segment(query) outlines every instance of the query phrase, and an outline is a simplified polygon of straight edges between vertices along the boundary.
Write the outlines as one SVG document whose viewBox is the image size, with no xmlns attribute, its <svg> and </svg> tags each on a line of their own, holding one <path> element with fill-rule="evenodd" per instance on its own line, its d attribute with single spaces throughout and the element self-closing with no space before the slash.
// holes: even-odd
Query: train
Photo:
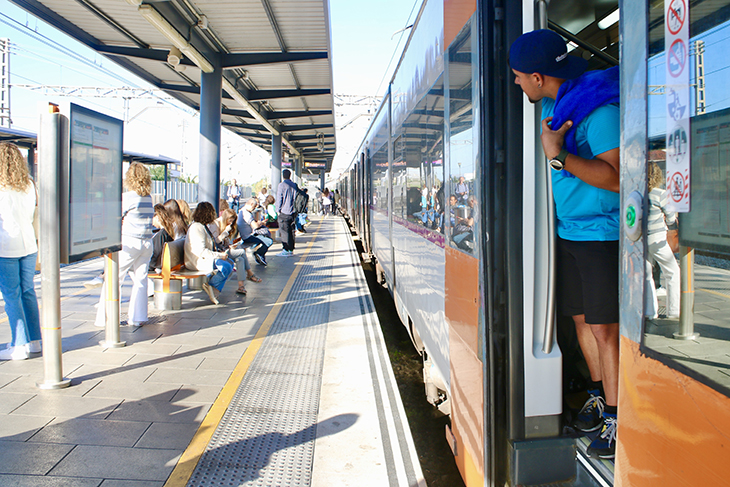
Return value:
<svg viewBox="0 0 730 487">
<path fill-rule="evenodd" d="M 730 273 L 719 264 L 730 255 L 730 95 L 722 74 L 730 65 L 726 51 L 730 20 L 730 2 L 715 0 L 550 0 L 424 0 L 386 92 L 351 163 L 333 184 L 341 193 L 341 205 L 395 303 L 400 318 L 422 358 L 426 399 L 450 418 L 445 434 L 466 486 L 544 485 L 705 486 L 730 485 L 730 321 Z M 586 451 L 587 439 L 565 429 L 576 382 L 585 376 L 565 319 L 555 314 L 552 244 L 555 232 L 548 164 L 540 142 L 540 106 L 525 98 L 508 63 L 509 47 L 521 34 L 548 27 L 563 36 L 570 55 L 583 57 L 592 71 L 619 65 L 621 128 L 620 165 L 620 327 L 618 429 L 615 460 L 591 458 Z M 672 187 L 672 196 L 692 202 L 678 214 L 682 281 L 680 320 L 666 315 L 661 275 L 654 276 L 647 251 L 648 164 L 658 164 Z M 659 313 L 649 313 L 647 297 L 651 286 L 659 296 Z M 683 174 L 668 173 L 686 155 L 689 161 Z M 677 83 L 671 78 L 686 68 L 689 82 Z M 686 22 L 686 38 L 676 37 Z"/>
</svg>

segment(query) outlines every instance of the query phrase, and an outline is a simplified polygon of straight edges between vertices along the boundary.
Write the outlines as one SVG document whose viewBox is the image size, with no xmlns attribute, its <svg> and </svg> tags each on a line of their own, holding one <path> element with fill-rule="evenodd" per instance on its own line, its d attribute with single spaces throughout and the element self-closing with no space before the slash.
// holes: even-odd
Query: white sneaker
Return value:
<svg viewBox="0 0 730 487">
<path fill-rule="evenodd" d="M 29 353 L 25 345 L 20 347 L 9 347 L 4 350 L 0 350 L 0 360 L 6 361 L 13 360 L 24 360 L 29 358 Z"/>
<path fill-rule="evenodd" d="M 42 351 L 41 342 L 40 340 L 35 340 L 26 344 L 26 348 L 29 353 L 39 353 Z"/>
<path fill-rule="evenodd" d="M 289 257 L 290 255 L 289 251 L 285 250 L 283 250 L 275 255 L 283 257 Z"/>
<path fill-rule="evenodd" d="M 664 287 L 660 287 L 656 289 L 656 293 L 657 297 L 667 296 L 667 291 Z"/>
<path fill-rule="evenodd" d="M 91 289 L 101 287 L 103 284 L 103 279 L 101 276 L 97 276 L 92 279 L 83 283 L 84 287 L 88 288 L 86 289 Z"/>
</svg>

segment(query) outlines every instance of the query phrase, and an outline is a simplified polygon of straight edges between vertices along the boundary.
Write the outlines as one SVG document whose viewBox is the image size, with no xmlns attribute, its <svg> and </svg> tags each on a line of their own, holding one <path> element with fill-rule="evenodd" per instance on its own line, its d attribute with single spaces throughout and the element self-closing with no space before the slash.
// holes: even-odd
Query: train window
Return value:
<svg viewBox="0 0 730 487">
<path fill-rule="evenodd" d="M 476 160 L 477 148 L 474 143 L 475 137 L 472 100 L 474 95 L 472 88 L 478 85 L 474 81 L 475 72 L 472 56 L 472 38 L 469 23 L 452 44 L 449 50 L 447 61 L 448 81 L 449 159 L 449 172 L 446 186 L 448 218 L 446 222 L 449 245 L 468 253 L 475 253 L 475 235 L 478 235 L 477 226 L 477 213 Z"/>
<path fill-rule="evenodd" d="M 648 215 L 645 320 L 643 345 L 672 366 L 730 395 L 730 210 L 730 90 L 726 78 L 730 65 L 730 1 L 667 0 L 650 2 L 648 77 L 648 160 L 650 210 Z"/>
<path fill-rule="evenodd" d="M 393 166 L 394 216 L 403 222 L 434 232 L 443 232 L 443 184 L 444 178 L 443 165 L 443 143 L 444 121 L 443 82 L 441 76 L 421 100 L 402 125 L 402 132 L 395 142 Z"/>
</svg>

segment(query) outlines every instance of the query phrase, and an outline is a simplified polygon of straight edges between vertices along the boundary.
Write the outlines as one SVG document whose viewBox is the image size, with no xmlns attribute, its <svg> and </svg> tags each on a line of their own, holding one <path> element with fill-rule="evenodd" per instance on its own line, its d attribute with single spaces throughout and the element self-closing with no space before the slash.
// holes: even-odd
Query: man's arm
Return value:
<svg viewBox="0 0 730 487">
<path fill-rule="evenodd" d="M 619 171 L 620 155 L 620 148 L 615 148 L 599 154 L 593 159 L 586 159 L 574 154 L 568 153 L 564 165 L 564 169 L 588 184 L 603 189 L 618 193 L 620 189 Z M 556 157 L 563 147 L 565 134 L 572 126 L 572 121 L 567 121 L 555 131 L 549 125 L 553 117 L 547 117 L 542 122 L 542 129 L 541 140 L 546 157 L 550 160 Z"/>
</svg>

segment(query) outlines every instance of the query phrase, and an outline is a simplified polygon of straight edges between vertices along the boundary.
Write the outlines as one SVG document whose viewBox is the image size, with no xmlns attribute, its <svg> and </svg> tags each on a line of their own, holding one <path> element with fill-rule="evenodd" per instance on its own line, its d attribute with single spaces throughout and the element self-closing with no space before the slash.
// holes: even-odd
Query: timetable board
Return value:
<svg viewBox="0 0 730 487">
<path fill-rule="evenodd" d="M 121 250 L 121 210 L 123 145 L 123 121 L 71 103 L 69 118 L 70 155 L 68 168 L 63 171 L 68 200 L 60 203 L 67 206 L 62 213 L 62 227 L 66 236 L 61 247 L 61 261 L 69 263 Z"/>
</svg>

